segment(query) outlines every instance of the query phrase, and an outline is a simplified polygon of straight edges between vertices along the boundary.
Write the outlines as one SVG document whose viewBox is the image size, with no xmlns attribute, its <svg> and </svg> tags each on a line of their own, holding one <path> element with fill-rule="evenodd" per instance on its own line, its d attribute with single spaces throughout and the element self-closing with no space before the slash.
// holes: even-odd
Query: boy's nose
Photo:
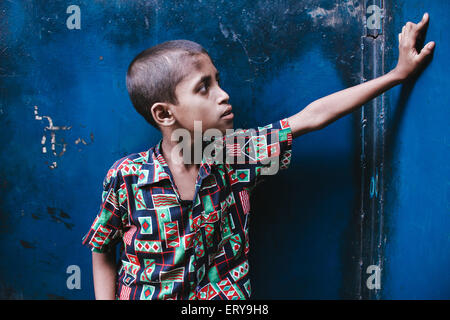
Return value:
<svg viewBox="0 0 450 320">
<path fill-rule="evenodd" d="M 229 100 L 229 95 L 223 89 L 219 87 L 219 93 L 218 104 L 228 104 Z"/>
</svg>

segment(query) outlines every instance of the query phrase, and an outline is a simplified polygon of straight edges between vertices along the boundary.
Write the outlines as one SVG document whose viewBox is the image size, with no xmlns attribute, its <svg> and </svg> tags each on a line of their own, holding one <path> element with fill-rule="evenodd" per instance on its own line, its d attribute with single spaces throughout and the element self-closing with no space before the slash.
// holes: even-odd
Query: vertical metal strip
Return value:
<svg viewBox="0 0 450 320">
<path fill-rule="evenodd" d="M 383 193 L 384 153 L 384 104 L 384 94 L 372 100 L 361 108 L 361 125 L 360 129 L 361 145 L 360 169 L 361 173 L 359 225 L 359 277 L 356 298 L 361 299 L 380 299 L 381 288 L 368 285 L 368 279 L 373 283 L 371 276 L 375 272 L 383 272 L 383 205 L 384 197 Z M 364 10 L 365 14 L 364 18 L 365 32 L 361 40 L 362 55 L 361 72 L 361 83 L 378 77 L 384 74 L 384 45 L 385 39 L 383 31 L 384 15 L 384 0 L 366 0 Z"/>
</svg>

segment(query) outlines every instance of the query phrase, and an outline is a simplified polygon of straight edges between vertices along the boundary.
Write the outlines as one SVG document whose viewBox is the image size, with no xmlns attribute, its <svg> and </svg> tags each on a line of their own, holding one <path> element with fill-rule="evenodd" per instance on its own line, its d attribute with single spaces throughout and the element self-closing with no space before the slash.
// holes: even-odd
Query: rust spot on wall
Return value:
<svg viewBox="0 0 450 320">
<path fill-rule="evenodd" d="M 36 247 L 35 245 L 29 242 L 24 240 L 20 240 L 20 244 L 25 248 L 30 249 L 35 249 Z"/>
</svg>

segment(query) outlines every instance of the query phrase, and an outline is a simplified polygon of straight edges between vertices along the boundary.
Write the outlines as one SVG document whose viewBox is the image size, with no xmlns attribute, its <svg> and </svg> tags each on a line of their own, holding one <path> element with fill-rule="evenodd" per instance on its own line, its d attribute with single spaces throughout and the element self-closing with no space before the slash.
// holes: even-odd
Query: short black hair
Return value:
<svg viewBox="0 0 450 320">
<path fill-rule="evenodd" d="M 187 40 L 172 40 L 156 45 L 145 50 L 140 53 L 133 59 L 128 68 L 126 78 L 126 84 L 130 99 L 136 111 L 144 117 L 151 125 L 160 130 L 153 117 L 150 111 L 150 107 L 155 103 L 160 102 L 168 102 L 174 104 L 178 104 L 177 98 L 175 92 L 176 87 L 187 74 L 187 69 L 186 57 L 192 57 L 196 55 L 203 54 L 209 55 L 202 46 L 195 42 Z"/>
</svg>

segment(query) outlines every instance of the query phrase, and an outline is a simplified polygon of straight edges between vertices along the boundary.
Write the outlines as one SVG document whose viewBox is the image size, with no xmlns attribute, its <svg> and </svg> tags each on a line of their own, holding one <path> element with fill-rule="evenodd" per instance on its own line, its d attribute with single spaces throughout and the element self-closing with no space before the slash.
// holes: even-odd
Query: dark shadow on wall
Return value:
<svg viewBox="0 0 450 320">
<path fill-rule="evenodd" d="M 433 59 L 434 52 L 416 73 L 401 85 L 401 89 L 396 102 L 390 105 L 390 99 L 385 99 L 387 104 L 385 107 L 388 112 L 385 130 L 385 173 L 384 184 L 385 204 L 390 203 L 391 209 L 396 207 L 398 196 L 398 181 L 393 178 L 397 176 L 396 157 L 396 151 L 401 138 L 399 135 L 404 118 L 406 108 L 409 103 L 411 94 L 417 81 Z M 385 61 L 391 62 L 391 68 L 394 68 L 397 62 L 399 53 L 398 46 L 398 33 L 401 32 L 401 28 L 407 21 L 395 22 L 400 19 L 399 15 L 402 13 L 404 2 L 395 4 L 392 10 L 393 14 L 389 21 L 389 25 L 385 28 L 387 49 Z M 389 242 L 393 232 L 392 225 L 392 216 L 388 214 L 384 214 L 384 228 L 383 232 L 385 241 Z M 428 27 L 427 25 L 421 38 L 419 38 L 416 47 L 417 52 L 420 52 L 424 45 Z M 382 275 L 381 283 L 385 283 L 386 276 L 386 272 L 382 271 Z M 386 265 L 390 262 L 384 258 L 384 270 L 386 270 Z M 383 294 L 382 290 L 380 299 L 384 299 Z M 392 93 L 388 92 L 385 94 L 389 95 Z M 398 27 L 399 30 L 394 29 Z"/>
<path fill-rule="evenodd" d="M 348 156 L 329 155 L 299 157 L 294 154 L 295 160 L 287 170 L 272 177 L 268 176 L 265 181 L 256 187 L 251 200 L 250 235 L 250 268 L 252 283 L 252 299 L 338 299 L 344 269 L 346 265 L 345 260 L 350 259 L 347 252 L 343 255 L 343 249 L 348 247 L 344 234 L 353 204 L 353 196 L 356 192 L 353 177 L 348 174 L 353 168 Z"/>
</svg>

